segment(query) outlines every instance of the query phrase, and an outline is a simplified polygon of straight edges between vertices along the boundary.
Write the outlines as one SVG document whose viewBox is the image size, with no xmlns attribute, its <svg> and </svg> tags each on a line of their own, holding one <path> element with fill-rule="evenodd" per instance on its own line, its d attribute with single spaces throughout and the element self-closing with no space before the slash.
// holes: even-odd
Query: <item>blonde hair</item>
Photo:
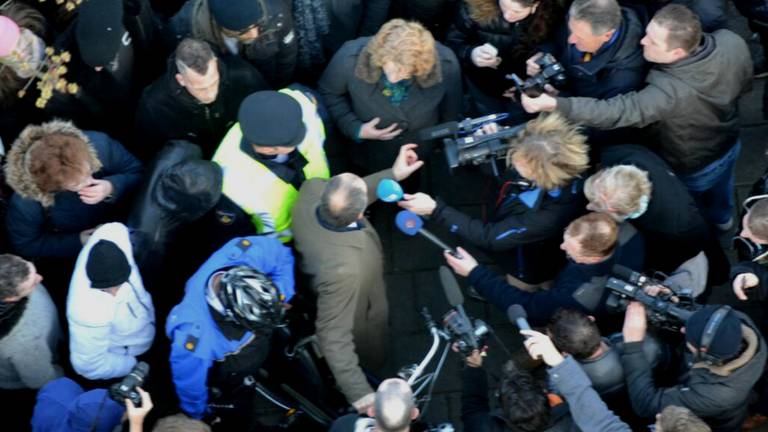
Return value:
<svg viewBox="0 0 768 432">
<path fill-rule="evenodd" d="M 362 52 L 355 70 L 356 75 L 364 81 L 372 84 L 378 82 L 381 76 L 382 68 L 386 63 L 391 62 L 409 69 L 418 83 L 423 87 L 434 80 L 434 73 L 439 74 L 438 54 L 433 36 L 427 29 L 417 22 L 412 22 L 401 19 L 393 19 L 383 25 L 379 31 L 372 37 Z"/>
<path fill-rule="evenodd" d="M 570 123 L 557 113 L 541 115 L 537 118 L 528 122 L 525 128 L 517 137 L 512 139 L 510 149 L 507 153 L 507 166 L 510 167 L 517 163 L 523 162 L 529 169 L 531 173 L 529 180 L 533 181 L 542 188 L 549 190 L 568 185 L 571 181 L 585 171 L 589 165 L 588 149 L 585 136 L 581 134 L 578 127 Z"/>
<path fill-rule="evenodd" d="M 618 165 L 603 169 L 589 177 L 585 182 L 584 191 L 585 195 L 596 211 L 607 213 L 619 221 L 636 212 L 640 209 L 643 195 L 650 201 L 652 186 L 647 172 L 633 165 Z M 605 202 L 609 208 L 604 207 Z"/>
</svg>

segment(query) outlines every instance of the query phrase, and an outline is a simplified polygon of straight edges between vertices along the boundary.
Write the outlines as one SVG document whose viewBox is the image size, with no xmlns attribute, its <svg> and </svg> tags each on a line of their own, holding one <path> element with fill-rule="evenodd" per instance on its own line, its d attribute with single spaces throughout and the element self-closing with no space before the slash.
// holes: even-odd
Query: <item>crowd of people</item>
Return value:
<svg viewBox="0 0 768 432">
<path fill-rule="evenodd" d="M 442 228 L 461 246 L 443 253 L 446 265 L 462 278 L 467 296 L 510 314 L 521 308 L 534 329 L 515 321 L 531 361 L 485 372 L 486 346 L 467 351 L 453 344 L 461 363 L 461 431 L 610 431 L 719 432 L 753 430 L 768 421 L 767 322 L 743 312 L 745 302 L 761 304 L 768 298 L 768 173 L 758 180 L 743 205 L 734 199 L 734 167 L 740 153 L 738 102 L 760 72 L 743 37 L 726 28 L 726 0 L 7 0 L 0 3 L 0 145 L 2 151 L 0 263 L 0 403 L 5 411 L 3 431 L 204 431 L 311 430 L 396 432 L 428 429 L 413 388 L 403 379 L 382 375 L 391 345 L 385 247 L 372 220 L 393 210 L 375 203 L 394 200 L 408 218 Z M 458 132 L 477 147 L 458 158 L 467 175 L 487 178 L 483 216 L 465 213 L 450 197 L 434 196 L 430 182 L 446 170 L 443 154 L 458 151 L 425 130 Z M 768 52 L 768 10 L 762 0 L 732 0 Z M 276 421 L 254 407 L 265 399 L 287 411 Z M 725 284 L 734 295 L 730 305 L 712 303 L 712 290 Z M 395 183 L 405 191 L 383 198 L 379 185 Z M 734 231 L 735 262 L 721 244 Z"/>
</svg>

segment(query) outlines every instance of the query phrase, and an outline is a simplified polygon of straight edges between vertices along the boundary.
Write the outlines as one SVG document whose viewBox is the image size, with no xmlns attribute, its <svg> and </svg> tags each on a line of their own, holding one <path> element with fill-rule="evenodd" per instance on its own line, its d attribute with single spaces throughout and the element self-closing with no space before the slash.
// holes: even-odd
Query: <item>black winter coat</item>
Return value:
<svg viewBox="0 0 768 432">
<path fill-rule="evenodd" d="M 296 68 L 298 48 L 292 14 L 292 0 L 261 0 L 265 8 L 265 16 L 259 28 L 260 36 L 250 44 L 239 46 L 240 56 L 247 60 L 256 67 L 273 88 L 281 88 L 291 83 Z M 171 19 L 165 29 L 165 38 L 168 48 L 172 49 L 185 37 L 192 37 L 207 41 L 219 50 L 219 54 L 229 54 L 220 28 L 210 13 L 207 0 L 188 0 L 176 16 Z"/>
<path fill-rule="evenodd" d="M 493 197 L 494 201 L 487 207 L 489 216 L 485 220 L 472 217 L 449 206 L 442 200 L 438 198 L 436 207 L 430 219 L 444 226 L 465 240 L 483 249 L 494 257 L 494 261 L 506 272 L 528 283 L 534 284 L 553 279 L 564 263 L 564 256 L 559 248 L 563 230 L 571 221 L 586 212 L 586 202 L 582 192 L 583 180 L 575 179 L 566 187 L 548 191 L 537 188 L 522 192 L 507 182 L 499 186 L 499 193 Z M 517 176 L 512 172 L 508 172 L 509 179 Z"/>
<path fill-rule="evenodd" d="M 603 150 L 601 160 L 603 167 L 609 167 L 619 165 L 633 165 L 647 172 L 652 186 L 651 197 L 646 212 L 637 218 L 628 220 L 645 236 L 647 246 L 647 268 L 669 273 L 685 261 L 706 249 L 711 237 L 709 228 L 685 185 L 679 180 L 665 161 L 655 153 L 644 147 L 637 145 L 619 145 L 607 147 Z"/>
<path fill-rule="evenodd" d="M 174 139 L 187 140 L 200 146 L 203 151 L 203 158 L 210 159 L 226 133 L 237 120 L 237 115 L 240 104 L 245 97 L 256 91 L 268 89 L 268 86 L 259 72 L 252 66 L 238 57 L 227 55 L 218 60 L 220 78 L 218 95 L 215 101 L 209 104 L 202 104 L 177 82 L 175 76 L 178 72 L 173 56 L 169 61 L 166 74 L 144 90 L 136 115 L 137 155 L 144 160 L 148 160 L 168 141 Z"/>
<path fill-rule="evenodd" d="M 564 90 L 564 96 L 575 96 L 605 99 L 637 89 L 642 87 L 647 71 L 647 65 L 644 59 L 640 40 L 644 34 L 644 28 L 634 12 L 626 8 L 622 8 L 622 21 L 617 31 L 616 39 L 603 45 L 588 63 L 582 62 L 581 53 L 567 41 L 569 33 L 567 26 L 562 26 L 554 54 L 566 70 L 568 82 L 565 88 L 559 90 Z"/>
<path fill-rule="evenodd" d="M 330 28 L 329 33 L 323 36 L 323 45 L 329 58 L 339 49 L 344 42 L 363 36 L 370 36 L 376 33 L 386 21 L 389 8 L 390 0 L 324 0 L 330 21 Z"/>
</svg>

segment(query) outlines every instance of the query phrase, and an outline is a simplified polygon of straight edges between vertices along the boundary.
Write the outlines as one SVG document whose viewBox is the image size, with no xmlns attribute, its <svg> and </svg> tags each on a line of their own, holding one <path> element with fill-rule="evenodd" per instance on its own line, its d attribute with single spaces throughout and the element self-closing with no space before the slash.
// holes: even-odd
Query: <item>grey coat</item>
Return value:
<svg viewBox="0 0 768 432">
<path fill-rule="evenodd" d="M 19 320 L 8 334 L 0 340 L 0 389 L 40 388 L 48 382 L 63 376 L 63 370 L 56 362 L 56 350 L 62 335 L 56 308 L 48 293 L 42 285 L 38 285 L 29 296 L 27 305 Z"/>
<path fill-rule="evenodd" d="M 623 127 L 642 127 L 650 125 L 655 139 L 651 141 L 660 145 L 660 153 L 677 174 L 690 174 L 700 170 L 721 157 L 733 146 L 738 136 L 737 98 L 751 86 L 753 73 L 751 57 L 745 41 L 738 35 L 728 30 L 720 30 L 710 34 L 705 34 L 702 45 L 692 55 L 673 64 L 655 64 L 646 78 L 647 85 L 641 90 L 624 94 L 605 100 L 597 100 L 589 98 L 557 98 L 558 110 L 571 120 L 589 126 L 604 129 L 611 129 Z"/>
<path fill-rule="evenodd" d="M 310 179 L 301 186 L 298 200 L 292 209 L 294 244 L 300 255 L 300 267 L 302 272 L 311 277 L 311 284 L 317 295 L 316 335 L 321 349 L 339 386 L 350 404 L 374 391 L 368 383 L 360 365 L 374 370 L 381 366 L 386 357 L 388 338 L 388 307 L 383 270 L 384 260 L 381 242 L 374 228 L 367 220 L 363 220 L 363 229 L 336 231 L 321 226 L 317 216 L 317 208 L 327 181 L 326 179 Z M 391 170 L 385 170 L 364 178 L 368 188 L 368 204 L 376 200 L 376 187 L 382 178 L 393 178 Z"/>
<path fill-rule="evenodd" d="M 436 43 L 439 61 L 433 71 L 424 80 L 415 80 L 409 91 L 407 100 L 399 106 L 393 106 L 381 92 L 384 88 L 380 81 L 372 84 L 360 78 L 361 73 L 365 76 L 379 76 L 382 71 L 371 64 L 370 55 L 365 48 L 371 38 L 364 37 L 345 43 L 334 56 L 318 83 L 318 88 L 336 125 L 347 138 L 356 141 L 361 125 L 377 117 L 382 119 L 376 128 L 385 128 L 396 122 L 403 133 L 390 141 L 361 141 L 360 145 L 365 146 L 371 157 L 363 164 L 372 172 L 390 167 L 403 143 L 420 143 L 419 152 L 422 157 L 428 154 L 431 148 L 429 143 L 421 143 L 418 138 L 418 131 L 443 122 L 457 119 L 461 116 L 462 88 L 459 63 L 452 51 L 441 44 Z"/>
</svg>

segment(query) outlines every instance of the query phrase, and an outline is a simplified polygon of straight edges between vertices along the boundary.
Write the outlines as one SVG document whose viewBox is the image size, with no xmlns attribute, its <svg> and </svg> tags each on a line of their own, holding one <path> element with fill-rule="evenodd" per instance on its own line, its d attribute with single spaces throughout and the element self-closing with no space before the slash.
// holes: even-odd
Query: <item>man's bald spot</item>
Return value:
<svg viewBox="0 0 768 432">
<path fill-rule="evenodd" d="M 386 431 L 398 431 L 405 430 L 410 424 L 414 407 L 413 394 L 410 386 L 403 380 L 398 378 L 386 379 L 381 383 L 377 390 L 375 398 L 375 416 L 379 427 Z"/>
<path fill-rule="evenodd" d="M 336 214 L 340 213 L 349 204 L 351 192 L 362 189 L 366 193 L 367 186 L 363 180 L 357 175 L 350 173 L 343 173 L 334 177 L 331 182 L 338 182 L 336 188 L 329 189 L 328 202 L 330 211 Z"/>
</svg>

